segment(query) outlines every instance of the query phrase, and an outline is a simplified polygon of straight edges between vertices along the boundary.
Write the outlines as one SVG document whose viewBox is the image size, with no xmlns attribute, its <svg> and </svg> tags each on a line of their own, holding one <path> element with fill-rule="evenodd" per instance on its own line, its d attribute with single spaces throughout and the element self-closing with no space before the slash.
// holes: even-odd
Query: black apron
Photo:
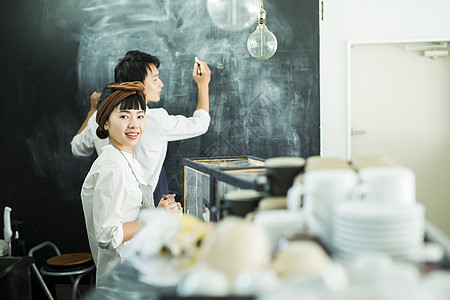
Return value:
<svg viewBox="0 0 450 300">
<path fill-rule="evenodd" d="M 157 208 L 160 201 L 163 196 L 169 194 L 168 185 L 164 169 L 164 166 L 162 166 L 161 170 L 156 187 L 153 193 L 154 204 Z"/>
</svg>

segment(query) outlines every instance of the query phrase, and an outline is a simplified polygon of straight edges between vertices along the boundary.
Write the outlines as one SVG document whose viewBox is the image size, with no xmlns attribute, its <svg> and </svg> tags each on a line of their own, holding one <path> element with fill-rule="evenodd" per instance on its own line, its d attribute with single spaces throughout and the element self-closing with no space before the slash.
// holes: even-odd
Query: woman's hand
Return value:
<svg viewBox="0 0 450 300">
<path fill-rule="evenodd" d="M 179 208 L 181 208 L 181 204 L 175 201 L 175 194 L 171 194 L 167 195 L 164 195 L 161 199 L 158 205 L 158 208 L 164 208 L 168 211 L 172 213 L 177 213 Z"/>
</svg>

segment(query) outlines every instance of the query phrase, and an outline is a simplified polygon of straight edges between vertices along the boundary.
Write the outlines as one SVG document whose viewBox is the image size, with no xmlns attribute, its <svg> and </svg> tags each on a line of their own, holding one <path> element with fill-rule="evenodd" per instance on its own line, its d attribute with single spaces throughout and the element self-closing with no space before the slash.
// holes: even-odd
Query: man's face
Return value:
<svg viewBox="0 0 450 300">
<path fill-rule="evenodd" d="M 143 82 L 145 90 L 146 98 L 146 102 L 159 102 L 160 100 L 160 94 L 164 85 L 162 81 L 159 78 L 159 72 L 157 68 L 152 64 L 150 64 L 148 69 L 147 70 L 147 75 Z"/>
</svg>

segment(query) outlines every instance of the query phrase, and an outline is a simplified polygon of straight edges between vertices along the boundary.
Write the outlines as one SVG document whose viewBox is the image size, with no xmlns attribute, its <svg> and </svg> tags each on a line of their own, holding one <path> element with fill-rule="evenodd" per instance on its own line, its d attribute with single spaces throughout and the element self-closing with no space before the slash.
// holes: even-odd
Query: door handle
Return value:
<svg viewBox="0 0 450 300">
<path fill-rule="evenodd" d="M 362 135 L 366 134 L 366 131 L 364 130 L 356 130 L 352 129 L 351 131 L 351 135 L 352 137 L 358 135 Z"/>
</svg>

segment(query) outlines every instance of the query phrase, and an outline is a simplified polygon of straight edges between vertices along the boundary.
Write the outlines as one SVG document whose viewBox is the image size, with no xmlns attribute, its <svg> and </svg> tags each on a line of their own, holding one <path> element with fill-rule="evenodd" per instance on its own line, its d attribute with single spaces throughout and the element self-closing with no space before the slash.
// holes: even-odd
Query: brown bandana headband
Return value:
<svg viewBox="0 0 450 300">
<path fill-rule="evenodd" d="M 145 104 L 145 97 L 144 86 L 141 82 L 137 81 L 131 82 L 126 82 L 108 85 L 107 87 L 111 89 L 115 90 L 112 94 L 108 95 L 102 102 L 99 107 L 97 112 L 96 121 L 99 126 L 97 129 L 97 135 L 101 138 L 105 138 L 108 136 L 107 132 L 101 133 L 104 129 L 104 126 L 107 120 L 114 109 L 122 100 L 133 94 L 137 94 L 139 96 L 143 99 Z M 105 137 L 101 137 L 101 135 Z"/>
</svg>

